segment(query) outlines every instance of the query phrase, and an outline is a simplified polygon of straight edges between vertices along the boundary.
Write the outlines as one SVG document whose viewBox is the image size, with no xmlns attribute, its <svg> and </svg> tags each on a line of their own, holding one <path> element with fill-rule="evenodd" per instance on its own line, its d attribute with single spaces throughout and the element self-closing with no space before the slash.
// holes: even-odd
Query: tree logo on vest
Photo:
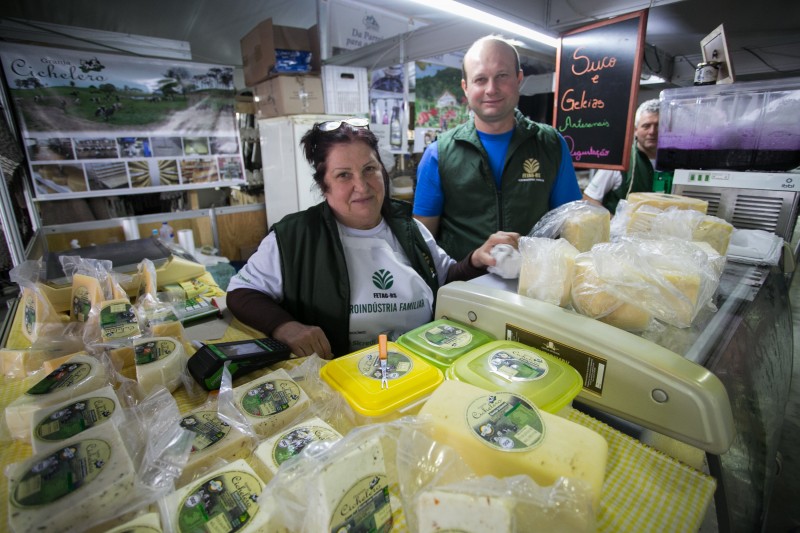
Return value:
<svg viewBox="0 0 800 533">
<path fill-rule="evenodd" d="M 540 163 L 535 159 L 526 159 L 523 164 L 523 171 L 519 180 L 520 181 L 542 181 L 542 178 L 540 170 Z"/>
<path fill-rule="evenodd" d="M 394 280 L 392 274 L 386 270 L 382 269 L 375 272 L 372 277 L 373 284 L 379 289 L 386 290 L 392 287 Z"/>
</svg>

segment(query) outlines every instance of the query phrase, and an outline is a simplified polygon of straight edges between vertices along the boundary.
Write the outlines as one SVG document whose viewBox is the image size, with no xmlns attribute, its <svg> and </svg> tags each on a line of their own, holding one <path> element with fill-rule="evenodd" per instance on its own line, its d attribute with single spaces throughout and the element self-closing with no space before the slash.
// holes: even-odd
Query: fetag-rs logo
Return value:
<svg viewBox="0 0 800 533">
<path fill-rule="evenodd" d="M 391 273 L 386 270 L 382 269 L 375 272 L 372 277 L 373 284 L 379 289 L 386 290 L 392 287 L 393 283 L 393 277 Z"/>
<path fill-rule="evenodd" d="M 540 163 L 535 159 L 526 159 L 523 164 L 523 171 L 520 178 L 520 181 L 541 180 Z"/>
</svg>

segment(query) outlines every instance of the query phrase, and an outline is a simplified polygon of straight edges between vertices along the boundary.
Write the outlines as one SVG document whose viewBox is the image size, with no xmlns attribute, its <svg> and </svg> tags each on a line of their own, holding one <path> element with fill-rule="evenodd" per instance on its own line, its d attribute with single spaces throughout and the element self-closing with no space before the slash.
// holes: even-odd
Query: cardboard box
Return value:
<svg viewBox="0 0 800 533">
<path fill-rule="evenodd" d="M 317 26 L 306 29 L 273 25 L 271 17 L 261 22 L 242 38 L 240 42 L 243 62 L 243 68 L 245 83 L 249 88 L 275 74 L 271 72 L 276 62 L 275 49 L 307 51 L 311 53 L 311 65 L 312 73 L 320 71 L 320 64 L 319 39 L 317 35 Z"/>
<path fill-rule="evenodd" d="M 286 75 L 271 78 L 257 84 L 253 89 L 256 108 L 256 119 L 298 114 L 324 114 L 324 103 L 322 81 L 319 76 L 304 75 L 294 76 Z"/>
</svg>

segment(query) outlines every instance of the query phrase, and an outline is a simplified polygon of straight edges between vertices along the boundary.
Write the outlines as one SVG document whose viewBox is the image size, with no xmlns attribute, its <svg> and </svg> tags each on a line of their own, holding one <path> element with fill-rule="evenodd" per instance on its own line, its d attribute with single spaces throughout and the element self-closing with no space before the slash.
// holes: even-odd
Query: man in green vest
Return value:
<svg viewBox="0 0 800 533">
<path fill-rule="evenodd" d="M 605 207 L 613 216 L 620 200 L 626 198 L 630 192 L 653 192 L 654 164 L 657 150 L 659 115 L 659 99 L 652 99 L 644 102 L 638 107 L 635 115 L 634 128 L 635 148 L 632 152 L 628 170 L 622 172 L 615 170 L 598 170 L 593 176 L 590 182 L 584 191 L 583 198 L 591 203 Z"/>
<path fill-rule="evenodd" d="M 490 235 L 500 230 L 527 235 L 546 212 L 563 204 L 580 199 L 581 195 L 569 150 L 562 136 L 553 127 L 531 121 L 517 110 L 523 76 L 518 53 L 510 43 L 497 36 L 487 36 L 476 41 L 464 55 L 461 85 L 468 102 L 472 117 L 465 123 L 443 133 L 425 151 L 418 167 L 413 216 L 426 226 L 449 255 L 458 260 L 464 258 Z"/>
</svg>

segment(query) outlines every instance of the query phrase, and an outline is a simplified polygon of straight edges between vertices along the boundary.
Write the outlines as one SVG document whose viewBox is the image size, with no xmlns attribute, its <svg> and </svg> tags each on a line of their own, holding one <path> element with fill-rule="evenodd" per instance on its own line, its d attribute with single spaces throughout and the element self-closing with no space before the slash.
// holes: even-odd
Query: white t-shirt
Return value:
<svg viewBox="0 0 800 533">
<path fill-rule="evenodd" d="M 593 199 L 602 202 L 607 193 L 620 187 L 622 183 L 622 175 L 620 171 L 616 170 L 600 169 L 595 172 L 584 191 L 585 195 Z M 651 159 L 651 165 L 655 166 L 655 161 Z"/>
</svg>

